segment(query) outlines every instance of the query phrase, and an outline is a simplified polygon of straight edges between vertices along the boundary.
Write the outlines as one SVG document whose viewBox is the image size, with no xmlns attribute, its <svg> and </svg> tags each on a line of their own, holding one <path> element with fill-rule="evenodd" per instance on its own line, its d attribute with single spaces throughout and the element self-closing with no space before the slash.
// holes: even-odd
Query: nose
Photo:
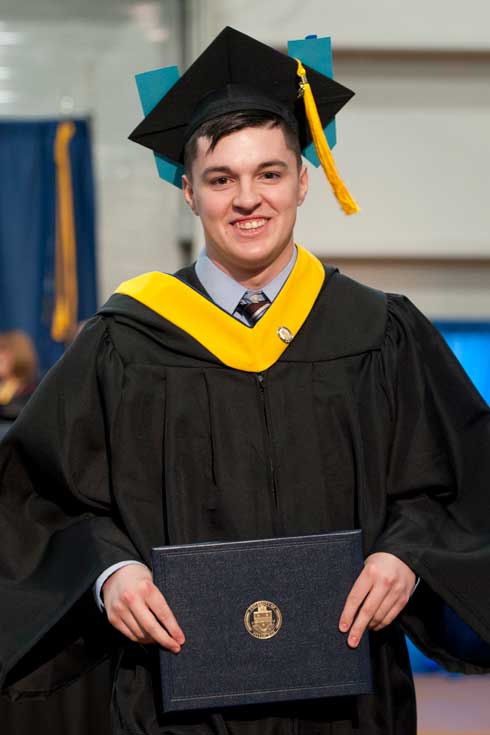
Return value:
<svg viewBox="0 0 490 735">
<path fill-rule="evenodd" d="M 233 207 L 238 210 L 243 211 L 250 212 L 257 208 L 261 203 L 262 199 L 259 191 L 255 187 L 252 181 L 240 181 L 239 185 L 235 192 L 235 195 L 233 199 Z"/>
</svg>

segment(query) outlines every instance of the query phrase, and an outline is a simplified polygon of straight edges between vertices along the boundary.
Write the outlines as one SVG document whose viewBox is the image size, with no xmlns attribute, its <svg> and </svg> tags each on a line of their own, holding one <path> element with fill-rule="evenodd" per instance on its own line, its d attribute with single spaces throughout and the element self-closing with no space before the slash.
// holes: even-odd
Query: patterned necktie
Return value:
<svg viewBox="0 0 490 735">
<path fill-rule="evenodd" d="M 236 308 L 236 312 L 245 317 L 250 326 L 254 326 L 267 310 L 271 303 L 263 291 L 246 291 Z"/>
</svg>

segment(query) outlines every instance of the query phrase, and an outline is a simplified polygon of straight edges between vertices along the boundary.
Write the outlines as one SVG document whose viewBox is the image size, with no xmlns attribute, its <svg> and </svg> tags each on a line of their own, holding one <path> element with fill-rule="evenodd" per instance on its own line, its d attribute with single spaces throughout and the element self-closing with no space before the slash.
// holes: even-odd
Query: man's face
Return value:
<svg viewBox="0 0 490 735">
<path fill-rule="evenodd" d="M 209 151 L 210 139 L 202 137 L 197 140 L 197 155 L 193 163 L 191 177 L 184 176 L 183 183 L 185 199 L 202 222 L 208 256 L 229 273 L 234 275 L 259 273 L 276 262 L 284 266 L 292 253 L 293 233 L 297 208 L 303 201 L 307 191 L 307 172 L 304 166 L 299 172 L 295 153 L 287 146 L 281 127 L 249 127 L 226 136 L 219 141 L 214 150 Z"/>
</svg>

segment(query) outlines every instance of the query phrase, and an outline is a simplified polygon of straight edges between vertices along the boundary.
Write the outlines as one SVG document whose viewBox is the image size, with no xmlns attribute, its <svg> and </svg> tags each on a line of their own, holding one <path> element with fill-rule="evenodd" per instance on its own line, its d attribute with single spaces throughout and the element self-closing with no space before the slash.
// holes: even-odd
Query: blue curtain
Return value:
<svg viewBox="0 0 490 735">
<path fill-rule="evenodd" d="M 0 331 L 22 329 L 32 337 L 39 353 L 40 364 L 43 371 L 52 365 L 62 354 L 65 345 L 52 341 L 50 334 L 55 292 L 54 266 L 55 241 L 56 187 L 54 155 L 54 143 L 59 121 L 0 121 Z M 96 279 L 94 219 L 95 209 L 89 123 L 84 120 L 75 120 L 76 131 L 69 147 L 72 178 L 77 251 L 78 301 L 78 320 L 84 320 L 96 310 Z"/>
<path fill-rule="evenodd" d="M 490 403 L 490 322 L 441 322 L 435 324 L 456 356 L 463 366 L 476 387 L 487 402 Z"/>
<path fill-rule="evenodd" d="M 441 322 L 435 324 L 481 394 L 486 401 L 490 404 L 490 322 Z M 459 651 L 463 656 L 470 656 L 477 664 L 480 654 L 483 660 L 488 659 L 488 650 L 482 643 L 478 636 L 455 615 L 451 610 L 447 609 L 444 623 L 445 629 L 444 634 L 452 639 L 453 648 L 455 653 Z M 409 652 L 413 670 L 417 673 L 425 673 L 441 669 L 438 665 L 426 657 L 408 640 Z"/>
</svg>

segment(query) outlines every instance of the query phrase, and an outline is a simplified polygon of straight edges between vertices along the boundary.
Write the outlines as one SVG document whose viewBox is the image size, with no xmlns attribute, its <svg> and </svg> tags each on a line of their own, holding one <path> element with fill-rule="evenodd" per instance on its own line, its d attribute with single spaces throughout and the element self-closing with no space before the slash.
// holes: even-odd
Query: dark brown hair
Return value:
<svg viewBox="0 0 490 735">
<path fill-rule="evenodd" d="M 284 135 L 286 145 L 296 156 L 298 171 L 302 167 L 301 150 L 297 132 L 281 117 L 272 113 L 263 111 L 241 111 L 225 114 L 205 122 L 197 129 L 186 143 L 184 151 L 184 168 L 187 175 L 191 174 L 192 165 L 197 155 L 197 140 L 201 137 L 207 137 L 210 141 L 208 151 L 212 151 L 223 137 L 248 127 L 280 127 Z"/>
</svg>

